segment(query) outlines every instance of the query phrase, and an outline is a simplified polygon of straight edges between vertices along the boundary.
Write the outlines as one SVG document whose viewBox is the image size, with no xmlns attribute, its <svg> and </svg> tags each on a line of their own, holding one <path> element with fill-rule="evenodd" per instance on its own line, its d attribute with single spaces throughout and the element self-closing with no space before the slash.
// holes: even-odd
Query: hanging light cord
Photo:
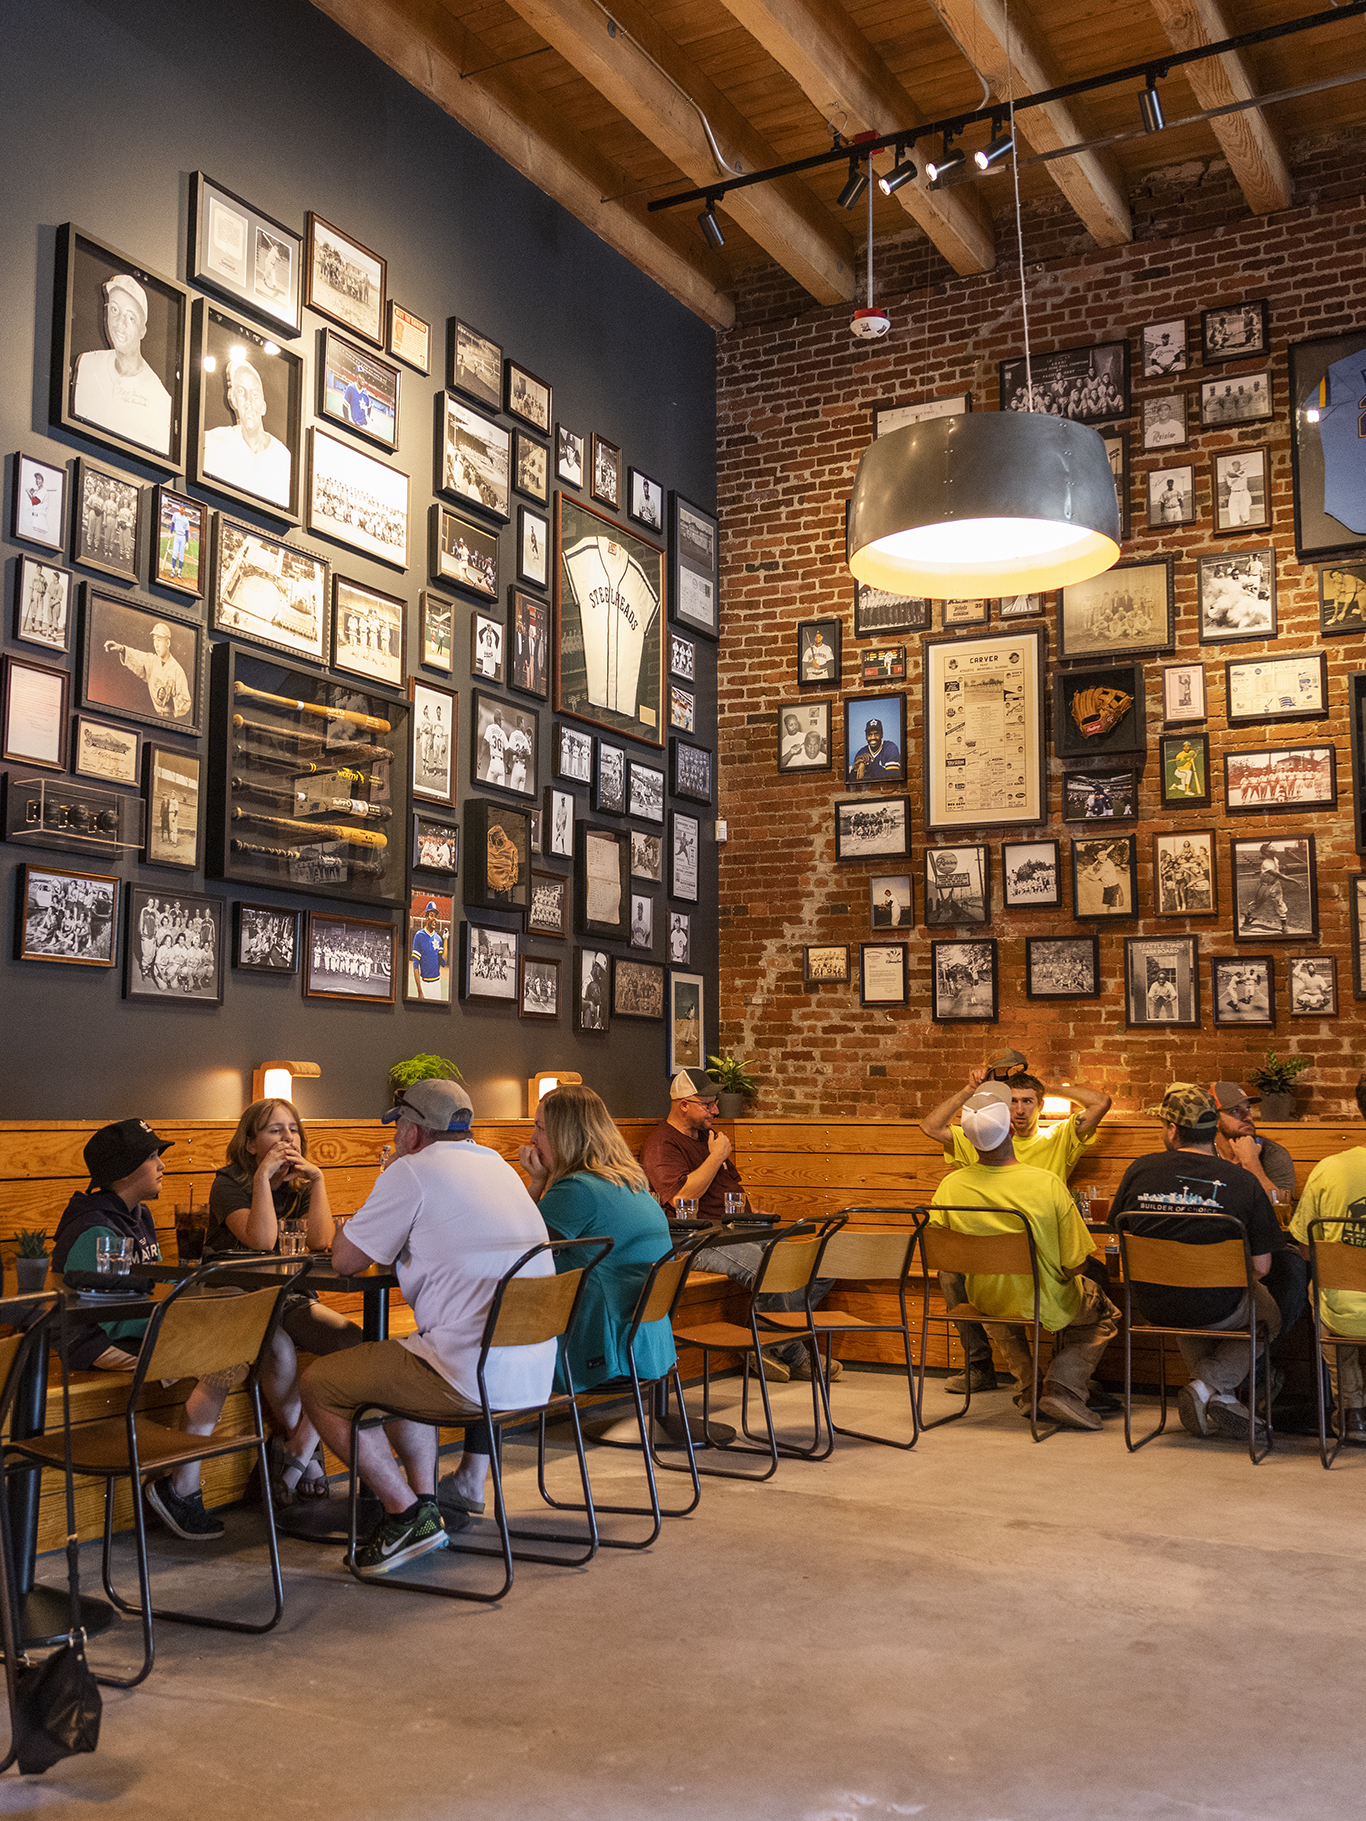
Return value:
<svg viewBox="0 0 1366 1821">
<path fill-rule="evenodd" d="M 1026 372 L 1026 394 L 1031 412 L 1035 408 L 1032 381 L 1032 375 L 1020 197 L 1018 152 L 1015 142 L 1015 122 L 1013 96 L 1013 62 L 1011 51 L 1009 0 L 1005 0 L 1004 17 L 1006 37 L 1009 129 L 1011 137 L 1011 159 L 1014 191 Z"/>
</svg>

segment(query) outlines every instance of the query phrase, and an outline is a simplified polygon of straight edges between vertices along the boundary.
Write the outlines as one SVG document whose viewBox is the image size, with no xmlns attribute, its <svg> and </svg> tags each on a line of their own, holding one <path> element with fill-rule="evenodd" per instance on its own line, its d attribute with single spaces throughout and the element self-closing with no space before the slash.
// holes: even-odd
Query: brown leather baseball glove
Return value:
<svg viewBox="0 0 1366 1821">
<path fill-rule="evenodd" d="M 1072 697 L 1071 712 L 1075 723 L 1086 738 L 1096 738 L 1112 730 L 1122 718 L 1132 704 L 1132 696 L 1123 691 L 1107 687 L 1091 687 L 1079 691 Z"/>
</svg>

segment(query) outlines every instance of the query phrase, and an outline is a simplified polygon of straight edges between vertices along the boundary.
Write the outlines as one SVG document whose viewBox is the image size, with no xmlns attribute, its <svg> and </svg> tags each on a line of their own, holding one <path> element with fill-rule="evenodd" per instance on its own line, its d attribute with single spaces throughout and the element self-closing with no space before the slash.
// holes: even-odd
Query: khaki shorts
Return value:
<svg viewBox="0 0 1366 1821">
<path fill-rule="evenodd" d="M 465 1418 L 482 1416 L 481 1407 L 463 1398 L 435 1369 L 396 1339 L 365 1343 L 315 1360 L 302 1377 L 312 1397 L 329 1412 L 349 1420 L 357 1408 L 370 1404 L 458 1428 Z"/>
</svg>

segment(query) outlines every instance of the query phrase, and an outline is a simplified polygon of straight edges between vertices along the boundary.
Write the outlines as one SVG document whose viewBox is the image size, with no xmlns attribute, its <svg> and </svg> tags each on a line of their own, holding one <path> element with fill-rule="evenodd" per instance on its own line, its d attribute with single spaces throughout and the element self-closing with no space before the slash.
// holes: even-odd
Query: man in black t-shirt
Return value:
<svg viewBox="0 0 1366 1821">
<path fill-rule="evenodd" d="M 1126 1171 L 1112 1204 L 1111 1217 L 1127 1214 L 1126 1230 L 1137 1235 L 1196 1244 L 1214 1244 L 1228 1238 L 1228 1228 L 1207 1218 L 1213 1215 L 1232 1216 L 1246 1231 L 1257 1279 L 1265 1278 L 1275 1253 L 1288 1245 L 1264 1189 L 1248 1171 L 1215 1155 L 1220 1109 L 1209 1092 L 1192 1084 L 1174 1083 L 1156 1110 L 1163 1123 L 1163 1151 L 1137 1158 Z M 1249 1368 L 1246 1342 L 1193 1338 L 1177 1342 L 1191 1380 L 1178 1394 L 1181 1422 L 1190 1434 L 1228 1436 L 1246 1443 L 1252 1415 L 1235 1395 Z M 1135 1282 L 1131 1290 L 1142 1316 L 1156 1324 L 1197 1328 L 1243 1328 L 1250 1315 L 1248 1293 L 1230 1289 L 1186 1289 Z M 1258 1280 L 1254 1288 L 1258 1324 L 1269 1343 L 1280 1331 L 1280 1312 L 1268 1289 Z M 1265 1440 L 1258 1420 L 1258 1440 Z"/>
</svg>

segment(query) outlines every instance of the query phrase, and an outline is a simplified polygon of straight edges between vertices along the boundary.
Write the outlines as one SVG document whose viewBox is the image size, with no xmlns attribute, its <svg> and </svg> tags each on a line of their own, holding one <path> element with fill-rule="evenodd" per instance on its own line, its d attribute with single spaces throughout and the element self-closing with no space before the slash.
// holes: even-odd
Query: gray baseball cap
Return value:
<svg viewBox="0 0 1366 1821">
<path fill-rule="evenodd" d="M 401 1091 L 392 1107 L 382 1115 L 382 1123 L 391 1123 L 404 1117 L 428 1132 L 439 1133 L 468 1131 L 473 1115 L 472 1102 L 462 1086 L 448 1079 L 438 1078 L 417 1081 Z"/>
</svg>

